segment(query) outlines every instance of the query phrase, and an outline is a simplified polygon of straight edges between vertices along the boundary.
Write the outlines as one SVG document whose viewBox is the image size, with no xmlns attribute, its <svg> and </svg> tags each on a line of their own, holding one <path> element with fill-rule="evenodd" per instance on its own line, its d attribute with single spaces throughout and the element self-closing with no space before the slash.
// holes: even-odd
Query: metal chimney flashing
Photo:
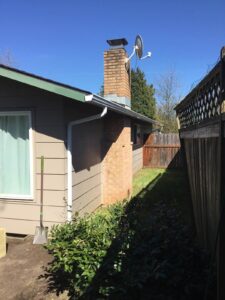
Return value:
<svg viewBox="0 0 225 300">
<path fill-rule="evenodd" d="M 125 38 L 121 38 L 119 39 L 115 39 L 107 40 L 107 44 L 108 43 L 110 47 L 114 47 L 118 48 L 119 47 L 123 47 L 127 45 L 128 43 L 126 39 Z"/>
</svg>

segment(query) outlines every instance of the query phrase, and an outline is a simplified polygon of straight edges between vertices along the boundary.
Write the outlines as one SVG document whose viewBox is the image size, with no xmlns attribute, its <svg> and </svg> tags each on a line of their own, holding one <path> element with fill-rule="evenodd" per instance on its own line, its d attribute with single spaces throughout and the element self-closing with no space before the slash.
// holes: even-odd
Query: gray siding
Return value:
<svg viewBox="0 0 225 300">
<path fill-rule="evenodd" d="M 40 199 L 40 156 L 45 156 L 44 187 L 44 225 L 50 227 L 54 224 L 65 222 L 66 213 L 65 192 L 65 176 L 66 154 L 64 142 L 63 109 L 63 99 L 37 89 L 2 78 L 0 80 L 0 111 L 5 110 L 26 110 L 32 112 L 33 144 L 33 166 L 34 196 L 32 200 L 14 199 L 0 199 L 0 227 L 5 227 L 7 232 L 23 234 L 34 234 L 35 228 L 39 223 Z"/>
<path fill-rule="evenodd" d="M 72 163 L 73 170 L 72 183 L 73 202 L 72 209 L 73 213 L 78 212 L 80 216 L 91 212 L 101 205 L 102 201 L 102 153 L 101 153 L 103 133 L 103 120 L 96 120 L 73 127 Z M 86 105 L 83 103 L 74 103 L 67 101 L 64 106 L 65 124 L 65 131 L 69 122 L 80 119 L 100 113 L 103 110 L 94 106 Z"/>
<path fill-rule="evenodd" d="M 141 144 L 141 146 L 133 145 L 133 150 L 132 154 L 133 158 L 133 162 L 132 166 L 133 174 L 134 174 L 141 169 L 142 169 L 143 165 L 143 148 Z"/>
<path fill-rule="evenodd" d="M 98 120 L 78 126 L 73 129 L 73 213 L 78 212 L 80 216 L 91 212 L 95 209 L 101 205 L 102 188 L 101 175 L 101 151 L 102 129 L 102 122 Z"/>
</svg>

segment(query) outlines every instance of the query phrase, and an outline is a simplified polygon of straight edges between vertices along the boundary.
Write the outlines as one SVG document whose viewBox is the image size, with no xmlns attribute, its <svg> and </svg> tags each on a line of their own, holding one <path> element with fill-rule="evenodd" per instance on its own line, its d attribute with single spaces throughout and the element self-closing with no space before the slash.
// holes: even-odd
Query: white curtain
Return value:
<svg viewBox="0 0 225 300">
<path fill-rule="evenodd" d="M 7 115 L 0 115 L 0 195 L 31 195 L 30 172 L 30 164 L 29 141 L 29 117 L 27 114 L 21 115 L 5 114 Z"/>
</svg>

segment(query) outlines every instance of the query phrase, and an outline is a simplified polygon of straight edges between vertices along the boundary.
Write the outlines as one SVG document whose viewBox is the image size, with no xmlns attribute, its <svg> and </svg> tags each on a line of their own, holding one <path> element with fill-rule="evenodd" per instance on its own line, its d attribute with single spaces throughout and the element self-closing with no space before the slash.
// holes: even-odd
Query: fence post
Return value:
<svg viewBox="0 0 225 300">
<path fill-rule="evenodd" d="M 153 144 L 154 134 L 155 133 L 150 133 L 147 138 L 144 144 L 143 149 L 143 165 L 144 167 L 148 167 L 149 163 L 149 156 L 150 158 L 152 154 L 150 153 L 150 149 L 151 148 L 147 147 Z"/>
<path fill-rule="evenodd" d="M 218 231 L 219 235 L 218 234 L 217 265 L 217 300 L 224 300 L 225 298 L 225 240 L 225 161 L 224 157 L 225 153 L 224 128 L 224 124 L 222 114 L 225 110 L 224 104 L 225 98 L 225 47 L 221 48 L 220 62 L 221 60 L 220 81 L 221 95 L 220 99 L 221 111 L 221 125 L 220 132 L 221 146 L 221 153 L 220 157 L 221 161 L 220 172 L 220 216 L 221 219 L 219 225 Z"/>
</svg>

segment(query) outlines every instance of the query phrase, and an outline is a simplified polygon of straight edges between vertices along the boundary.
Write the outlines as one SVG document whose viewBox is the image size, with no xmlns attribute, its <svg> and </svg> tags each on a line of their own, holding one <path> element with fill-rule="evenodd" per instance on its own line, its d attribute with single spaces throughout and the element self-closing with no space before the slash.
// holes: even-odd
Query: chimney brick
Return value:
<svg viewBox="0 0 225 300">
<path fill-rule="evenodd" d="M 125 61 L 126 63 L 127 54 L 124 48 L 113 48 L 104 52 L 104 96 L 111 95 L 115 95 L 119 98 L 120 97 L 124 97 L 130 100 L 131 99 L 130 82 L 129 69 L 127 72 L 126 65 Z"/>
</svg>

